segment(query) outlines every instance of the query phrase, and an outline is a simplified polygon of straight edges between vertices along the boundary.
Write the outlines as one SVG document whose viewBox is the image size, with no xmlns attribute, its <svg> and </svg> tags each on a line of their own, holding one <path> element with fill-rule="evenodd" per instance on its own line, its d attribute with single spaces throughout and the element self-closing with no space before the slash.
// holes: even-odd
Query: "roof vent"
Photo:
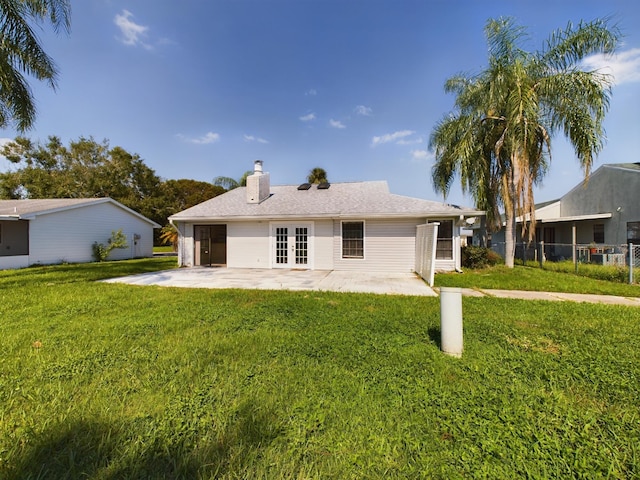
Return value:
<svg viewBox="0 0 640 480">
<path fill-rule="evenodd" d="M 330 183 L 328 182 L 323 182 L 319 184 L 318 183 L 317 189 L 322 189 L 320 190 L 329 189 L 330 185 Z"/>
<path fill-rule="evenodd" d="M 309 183 L 303 183 L 296 188 L 299 190 L 309 190 L 311 188 L 311 184 Z"/>
</svg>

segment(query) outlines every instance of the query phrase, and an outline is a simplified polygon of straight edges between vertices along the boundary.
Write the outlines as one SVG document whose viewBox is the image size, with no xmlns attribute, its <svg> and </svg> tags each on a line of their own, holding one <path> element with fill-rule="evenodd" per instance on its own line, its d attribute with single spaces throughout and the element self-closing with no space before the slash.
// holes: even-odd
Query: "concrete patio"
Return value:
<svg viewBox="0 0 640 480">
<path fill-rule="evenodd" d="M 310 291 L 328 291 L 422 296 L 438 296 L 419 276 L 413 273 L 355 272 L 317 270 L 212 268 L 200 267 L 193 267 L 168 270 L 104 280 L 109 283 L 123 283 L 135 285 L 150 285 L 191 288 L 231 288 Z"/>
</svg>

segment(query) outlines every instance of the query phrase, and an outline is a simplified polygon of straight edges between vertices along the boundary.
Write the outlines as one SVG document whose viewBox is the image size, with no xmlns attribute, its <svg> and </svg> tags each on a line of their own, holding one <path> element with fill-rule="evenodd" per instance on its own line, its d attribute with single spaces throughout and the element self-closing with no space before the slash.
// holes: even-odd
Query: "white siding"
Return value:
<svg viewBox="0 0 640 480">
<path fill-rule="evenodd" d="M 38 216 L 30 222 L 30 247 L 29 264 L 49 264 L 67 262 L 93 262 L 92 247 L 93 242 L 106 243 L 110 237 L 112 231 L 121 229 L 126 236 L 129 247 L 125 249 L 113 249 L 108 258 L 112 260 L 153 256 L 153 229 L 151 224 L 110 203 L 100 203 Z M 133 234 L 141 236 L 138 240 L 134 240 Z"/>
<path fill-rule="evenodd" d="M 4 256 L 0 257 L 0 270 L 10 269 L 14 269 L 23 268 L 29 266 L 29 255 L 18 255 L 16 256 Z"/>
<path fill-rule="evenodd" d="M 334 221 L 334 270 L 366 271 L 412 272 L 415 268 L 415 245 L 416 225 L 424 223 L 424 219 L 390 219 L 386 220 L 364 220 L 364 259 L 342 258 L 342 243 L 341 220 Z"/>
<path fill-rule="evenodd" d="M 231 268 L 270 268 L 270 249 L 269 222 L 236 222 L 227 224 L 227 266 Z"/>
<path fill-rule="evenodd" d="M 333 229 L 333 221 L 331 220 L 314 221 L 314 269 L 319 270 L 333 270 L 334 268 L 333 250 L 334 246 Z"/>
</svg>

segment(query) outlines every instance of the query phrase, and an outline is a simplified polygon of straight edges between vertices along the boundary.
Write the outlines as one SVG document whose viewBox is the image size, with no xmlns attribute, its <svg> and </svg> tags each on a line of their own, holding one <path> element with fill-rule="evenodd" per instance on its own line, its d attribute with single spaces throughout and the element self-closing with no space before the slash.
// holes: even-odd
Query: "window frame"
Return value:
<svg viewBox="0 0 640 480">
<path fill-rule="evenodd" d="M 592 229 L 593 227 L 593 242 L 597 244 L 604 244 L 605 242 L 605 227 L 603 223 L 594 223 Z"/>
<path fill-rule="evenodd" d="M 640 244 L 640 221 L 635 221 L 626 223 L 627 233 L 627 244 L 633 244 L 635 245 Z M 632 238 L 631 235 L 632 229 L 637 236 Z"/>
<path fill-rule="evenodd" d="M 341 223 L 341 258 L 345 260 L 365 260 L 365 249 L 366 225 L 364 220 L 342 220 Z M 358 250 L 361 250 L 361 255 L 347 255 L 346 251 L 355 247 L 350 246 L 345 249 L 345 241 L 349 240 L 357 242 L 358 238 L 351 238 L 349 239 L 345 238 L 345 224 L 357 224 L 361 225 L 361 235 L 360 239 L 361 245 Z M 354 249 L 358 249 L 357 245 Z"/>
<path fill-rule="evenodd" d="M 436 251 L 436 260 L 454 260 L 454 244 L 455 236 L 454 232 L 455 230 L 454 219 L 441 219 L 439 220 L 433 220 L 439 223 L 437 236 Z M 441 228 L 445 222 L 450 223 L 451 227 L 451 236 L 446 236 L 448 237 L 441 236 L 443 229 Z M 450 246 L 442 246 L 446 242 L 450 242 Z"/>
</svg>

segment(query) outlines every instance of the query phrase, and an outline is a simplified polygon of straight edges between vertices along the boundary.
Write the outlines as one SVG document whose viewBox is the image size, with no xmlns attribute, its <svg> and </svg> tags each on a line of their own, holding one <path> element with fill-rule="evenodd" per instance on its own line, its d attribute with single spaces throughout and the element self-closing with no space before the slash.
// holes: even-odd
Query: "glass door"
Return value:
<svg viewBox="0 0 640 480">
<path fill-rule="evenodd" d="M 309 268 L 310 258 L 309 259 L 310 226 L 306 225 L 295 225 L 277 225 L 273 226 L 273 266 L 283 268 Z"/>
</svg>

